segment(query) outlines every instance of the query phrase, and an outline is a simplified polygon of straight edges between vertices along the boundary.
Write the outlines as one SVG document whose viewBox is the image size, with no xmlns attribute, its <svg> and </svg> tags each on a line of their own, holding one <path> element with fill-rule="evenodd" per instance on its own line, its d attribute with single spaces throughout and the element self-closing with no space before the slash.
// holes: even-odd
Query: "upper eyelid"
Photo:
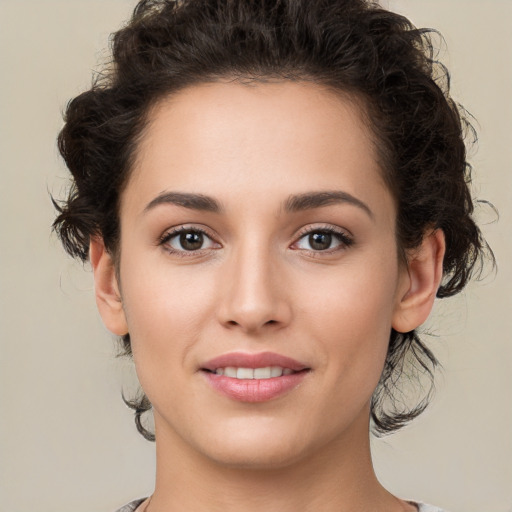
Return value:
<svg viewBox="0 0 512 512">
<path fill-rule="evenodd" d="M 182 232 L 192 231 L 199 232 L 205 235 L 214 241 L 216 241 L 216 237 L 211 233 L 209 229 L 195 225 L 189 225 L 185 224 L 169 228 L 167 228 L 159 238 L 159 242 L 160 242 L 178 235 Z"/>
<path fill-rule="evenodd" d="M 313 226 L 309 225 L 304 227 L 299 230 L 296 236 L 297 238 L 301 238 L 304 236 L 313 232 L 320 232 L 325 231 L 336 234 L 344 236 L 353 240 L 353 236 L 351 232 L 345 228 L 328 224 L 324 224 L 322 225 Z"/>
<path fill-rule="evenodd" d="M 320 231 L 329 231 L 347 235 L 351 237 L 353 236 L 350 231 L 345 228 L 328 224 L 322 224 L 313 226 L 309 224 L 298 229 L 295 236 L 298 237 L 311 232 Z M 210 229 L 202 225 L 188 224 L 181 224 L 166 229 L 162 234 L 161 238 L 184 231 L 196 231 L 201 232 L 213 238 L 216 236 L 210 233 Z"/>
</svg>

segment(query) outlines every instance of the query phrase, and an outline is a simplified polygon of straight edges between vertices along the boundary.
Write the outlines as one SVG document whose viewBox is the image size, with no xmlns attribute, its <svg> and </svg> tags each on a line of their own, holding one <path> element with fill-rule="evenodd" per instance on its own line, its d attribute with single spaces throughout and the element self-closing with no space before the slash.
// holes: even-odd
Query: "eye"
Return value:
<svg viewBox="0 0 512 512">
<path fill-rule="evenodd" d="M 294 244 L 294 248 L 316 252 L 327 251 L 331 252 L 348 247 L 354 242 L 347 234 L 332 228 L 316 228 L 310 230 L 301 236 L 301 238 Z"/>
<path fill-rule="evenodd" d="M 166 233 L 164 235 L 160 241 L 160 245 L 162 245 L 171 252 L 176 253 L 193 252 L 211 248 L 215 248 L 219 245 L 209 237 L 205 231 L 195 228 L 190 228 L 182 227 Z"/>
</svg>

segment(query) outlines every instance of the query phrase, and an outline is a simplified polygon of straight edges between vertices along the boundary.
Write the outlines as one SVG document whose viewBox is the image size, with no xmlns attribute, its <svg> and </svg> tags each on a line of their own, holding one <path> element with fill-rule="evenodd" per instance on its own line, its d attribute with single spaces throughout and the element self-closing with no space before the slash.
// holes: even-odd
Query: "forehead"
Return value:
<svg viewBox="0 0 512 512">
<path fill-rule="evenodd" d="M 313 189 L 341 188 L 355 195 L 364 195 L 363 189 L 378 188 L 382 192 L 383 182 L 370 132 L 364 121 L 364 110 L 355 98 L 331 91 L 314 83 L 281 81 L 268 83 L 244 84 L 237 82 L 214 82 L 191 86 L 160 101 L 149 112 L 148 123 L 137 148 L 136 162 L 130 180 L 132 189 L 148 197 L 168 189 L 209 193 L 221 196 L 229 191 L 236 193 L 287 189 L 287 193 L 299 193 Z"/>
</svg>

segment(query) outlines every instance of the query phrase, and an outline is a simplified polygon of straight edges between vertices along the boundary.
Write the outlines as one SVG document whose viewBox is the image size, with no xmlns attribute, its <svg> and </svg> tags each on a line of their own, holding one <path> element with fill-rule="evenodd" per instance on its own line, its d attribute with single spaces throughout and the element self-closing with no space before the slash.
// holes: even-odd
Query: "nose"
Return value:
<svg viewBox="0 0 512 512">
<path fill-rule="evenodd" d="M 292 316 L 291 304 L 287 297 L 287 290 L 282 266 L 276 257 L 272 258 L 270 251 L 261 246 L 257 247 L 251 246 L 233 253 L 225 265 L 222 274 L 222 295 L 218 304 L 218 317 L 223 326 L 232 329 L 238 329 L 246 333 L 266 332 L 270 329 L 279 329 L 289 324 Z"/>
</svg>

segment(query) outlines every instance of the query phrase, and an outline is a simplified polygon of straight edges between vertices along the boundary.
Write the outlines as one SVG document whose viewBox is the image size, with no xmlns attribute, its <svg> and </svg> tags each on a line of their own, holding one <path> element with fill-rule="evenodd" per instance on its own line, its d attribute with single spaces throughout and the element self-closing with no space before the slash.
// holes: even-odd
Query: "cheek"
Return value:
<svg viewBox="0 0 512 512">
<path fill-rule="evenodd" d="M 377 329 L 381 326 L 390 327 L 392 314 L 394 308 L 397 277 L 397 265 L 390 261 L 387 265 L 382 262 L 369 263 L 358 268 L 350 267 L 339 272 L 326 273 L 323 277 L 316 275 L 310 284 L 305 283 L 304 289 L 306 300 L 303 307 L 305 312 L 309 311 L 319 318 L 324 317 L 323 322 L 331 326 L 336 325 L 343 328 L 344 332 Z"/>
<path fill-rule="evenodd" d="M 171 269 L 164 264 L 151 264 L 139 265 L 135 257 L 126 259 L 122 262 L 121 275 L 123 302 L 131 340 L 134 360 L 141 383 L 145 388 L 145 373 L 156 375 L 166 372 L 170 368 L 178 368 L 187 365 L 187 355 L 199 338 L 212 314 L 212 302 L 213 285 L 206 275 L 187 269 Z"/>
<path fill-rule="evenodd" d="M 388 261 L 368 262 L 358 270 L 353 268 L 349 271 L 327 276 L 322 281 L 316 280 L 316 285 L 308 288 L 301 317 L 305 329 L 313 329 L 313 335 L 317 344 L 323 348 L 325 363 L 329 365 L 335 374 L 332 378 L 347 379 L 352 378 L 355 383 L 367 378 L 376 385 L 380 376 L 387 352 L 394 306 L 398 265 L 391 257 Z"/>
</svg>

